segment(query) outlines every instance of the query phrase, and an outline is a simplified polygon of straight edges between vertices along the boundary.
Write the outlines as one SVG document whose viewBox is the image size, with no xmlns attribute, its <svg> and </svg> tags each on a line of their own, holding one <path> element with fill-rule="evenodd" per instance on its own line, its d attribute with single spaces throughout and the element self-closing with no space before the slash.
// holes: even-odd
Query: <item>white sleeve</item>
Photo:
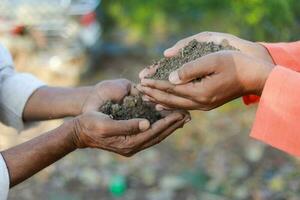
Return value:
<svg viewBox="0 0 300 200">
<path fill-rule="evenodd" d="M 0 200 L 6 200 L 8 195 L 9 187 L 9 176 L 7 167 L 5 162 L 1 154 L 0 155 Z"/>
<path fill-rule="evenodd" d="M 29 74 L 23 73 L 16 73 L 13 67 L 13 64 L 11 56 L 7 49 L 0 45 L 0 121 L 5 124 L 13 127 L 21 131 L 24 127 L 23 118 L 22 120 L 23 111 L 27 101 L 36 89 L 44 85 L 44 83 L 33 76 Z"/>
</svg>

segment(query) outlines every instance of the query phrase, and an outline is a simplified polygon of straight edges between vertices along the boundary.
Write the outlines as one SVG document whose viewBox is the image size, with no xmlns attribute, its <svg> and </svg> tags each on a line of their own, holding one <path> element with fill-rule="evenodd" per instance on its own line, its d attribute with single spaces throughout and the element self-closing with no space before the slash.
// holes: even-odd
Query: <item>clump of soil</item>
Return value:
<svg viewBox="0 0 300 200">
<path fill-rule="evenodd" d="M 222 50 L 239 50 L 234 47 L 230 45 L 229 44 L 227 40 L 223 40 L 220 45 L 213 42 L 198 42 L 198 41 L 194 39 L 189 44 L 183 48 L 182 48 L 180 52 L 177 56 L 169 58 L 163 58 L 155 63 L 154 64 L 154 65 L 158 65 L 158 69 L 157 69 L 155 74 L 146 78 L 148 78 L 159 80 L 168 80 L 169 74 L 182 66 L 182 65 L 198 58 L 206 55 L 210 53 L 216 52 Z"/>
<path fill-rule="evenodd" d="M 110 101 L 106 102 L 99 110 L 103 113 L 109 115 L 112 119 L 119 120 L 126 120 L 136 118 L 141 118 L 148 119 L 151 124 L 162 118 L 162 115 L 156 110 L 154 105 L 150 102 L 143 101 L 140 95 L 135 95 L 137 96 L 126 96 L 121 104 L 117 104 Z"/>
</svg>

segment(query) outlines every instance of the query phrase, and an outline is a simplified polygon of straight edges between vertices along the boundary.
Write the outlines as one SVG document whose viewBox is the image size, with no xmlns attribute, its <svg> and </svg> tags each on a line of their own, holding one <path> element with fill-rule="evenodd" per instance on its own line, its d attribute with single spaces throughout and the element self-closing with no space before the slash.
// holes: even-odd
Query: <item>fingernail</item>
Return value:
<svg viewBox="0 0 300 200">
<path fill-rule="evenodd" d="M 161 111 L 164 110 L 164 107 L 158 104 L 155 106 L 155 107 L 157 111 Z"/>
<path fill-rule="evenodd" d="M 170 73 L 169 77 L 169 81 L 174 84 L 179 84 L 181 82 L 177 71 L 172 71 L 174 72 Z"/>
<path fill-rule="evenodd" d="M 148 120 L 143 120 L 139 122 L 139 128 L 141 132 L 142 130 L 142 132 L 147 130 L 150 126 L 150 124 Z"/>
</svg>

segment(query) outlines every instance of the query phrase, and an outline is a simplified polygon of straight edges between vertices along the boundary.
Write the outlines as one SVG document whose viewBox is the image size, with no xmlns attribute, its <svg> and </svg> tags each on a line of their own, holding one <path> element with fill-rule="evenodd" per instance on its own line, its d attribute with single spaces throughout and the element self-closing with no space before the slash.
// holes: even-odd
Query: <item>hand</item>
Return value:
<svg viewBox="0 0 300 200">
<path fill-rule="evenodd" d="M 253 94 L 260 95 L 262 91 L 268 76 L 274 66 L 272 63 L 260 59 L 256 59 L 239 51 L 220 51 L 202 57 L 186 64 L 176 71 L 171 73 L 168 81 L 164 81 L 148 79 L 142 79 L 140 84 L 137 88 L 147 96 L 144 97 L 159 104 L 161 108 L 177 108 L 189 110 L 197 109 L 202 110 L 210 110 L 243 95 Z"/>
<path fill-rule="evenodd" d="M 266 48 L 262 45 L 258 43 L 242 39 L 230 34 L 225 33 L 211 32 L 202 32 L 195 35 L 186 38 L 179 41 L 172 47 L 166 50 L 165 49 L 164 55 L 167 57 L 172 57 L 179 53 L 180 49 L 187 45 L 191 40 L 196 39 L 197 41 L 204 42 L 214 42 L 218 44 L 220 44 L 225 40 L 227 40 L 230 45 L 233 46 L 238 49 L 243 53 L 248 55 L 268 62 L 273 63 L 273 61 L 271 57 Z"/>
<path fill-rule="evenodd" d="M 119 79 L 115 80 L 109 80 L 103 81 L 95 85 L 90 91 L 87 97 L 82 106 L 82 113 L 83 113 L 91 111 L 98 111 L 101 106 L 107 101 L 110 100 L 116 102 L 120 102 L 123 98 L 131 93 L 134 93 L 134 87 L 130 81 L 125 79 Z"/>
<path fill-rule="evenodd" d="M 97 111 L 106 101 L 111 100 L 117 102 L 121 101 L 125 96 L 129 94 L 134 94 L 135 90 L 133 84 L 129 81 L 125 79 L 120 79 L 114 80 L 103 81 L 93 86 L 73 88 L 50 87 L 46 86 L 38 89 L 34 92 L 28 100 L 25 106 L 23 114 L 23 121 L 29 121 L 44 120 L 61 118 L 69 116 L 77 116 L 83 113 L 90 111 Z"/>
<path fill-rule="evenodd" d="M 158 121 L 151 126 L 147 120 L 142 119 L 120 120 L 113 120 L 103 113 L 97 112 L 89 112 L 78 117 L 73 120 L 74 131 L 72 133 L 73 142 L 76 148 L 82 148 L 89 147 L 102 149 L 117 153 L 126 156 L 131 156 L 139 151 L 159 143 L 177 129 L 183 126 L 186 121 L 190 119 L 188 114 L 176 112 L 169 114 L 164 118 Z"/>
<path fill-rule="evenodd" d="M 225 33 L 211 32 L 202 32 L 195 35 L 188 37 L 177 42 L 175 45 L 168 49 L 164 51 L 164 56 L 167 57 L 172 57 L 179 53 L 181 49 L 194 39 L 195 39 L 200 42 L 214 42 L 218 44 L 220 44 L 225 40 L 227 40 L 230 45 L 233 46 L 238 49 L 243 53 L 256 59 L 260 59 L 265 61 L 268 62 L 273 63 L 272 57 L 271 57 L 266 48 L 262 45 L 258 43 L 249 41 L 242 39 L 230 34 Z M 154 73 L 157 68 L 155 67 L 157 66 L 152 66 L 148 68 L 147 68 L 140 72 L 139 76 L 141 79 Z"/>
</svg>

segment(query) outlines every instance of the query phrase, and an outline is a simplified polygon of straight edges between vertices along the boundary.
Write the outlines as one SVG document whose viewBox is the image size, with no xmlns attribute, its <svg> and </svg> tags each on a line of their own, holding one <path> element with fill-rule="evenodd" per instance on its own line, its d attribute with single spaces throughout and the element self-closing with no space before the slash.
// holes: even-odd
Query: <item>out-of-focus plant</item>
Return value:
<svg viewBox="0 0 300 200">
<path fill-rule="evenodd" d="M 300 0 L 238 0 L 196 0 L 198 1 L 190 0 L 149 0 L 145 1 L 133 0 L 116 0 L 114 1 L 103 1 L 102 8 L 104 14 L 105 22 L 104 27 L 109 31 L 106 33 L 112 33 L 109 30 L 117 30 L 122 32 L 127 42 L 141 42 L 147 45 L 154 45 L 169 39 L 177 39 L 197 32 L 206 31 L 216 31 L 229 32 L 251 40 L 278 41 L 299 39 L 300 31 Z"/>
</svg>

